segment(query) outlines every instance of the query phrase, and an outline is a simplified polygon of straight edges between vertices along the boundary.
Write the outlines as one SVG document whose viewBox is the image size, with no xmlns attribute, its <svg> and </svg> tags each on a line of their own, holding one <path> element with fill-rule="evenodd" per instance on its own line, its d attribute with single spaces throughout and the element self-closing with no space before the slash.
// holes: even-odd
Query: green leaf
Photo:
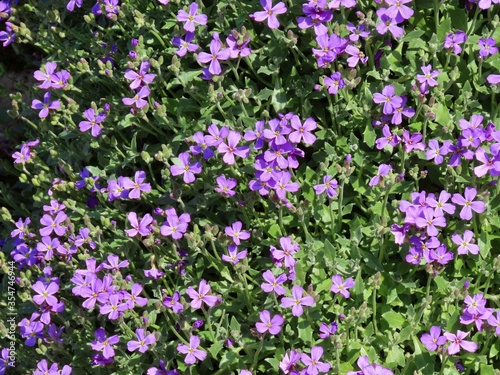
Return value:
<svg viewBox="0 0 500 375">
<path fill-rule="evenodd" d="M 450 124 L 451 120 L 448 107 L 445 106 L 441 103 L 439 103 L 436 112 L 436 122 L 441 125 L 443 126 L 447 126 Z"/>
<path fill-rule="evenodd" d="M 445 18 L 443 22 L 440 23 L 437 30 L 437 37 L 440 42 L 444 42 L 445 37 L 451 30 L 451 18 L 447 17 L 448 18 Z"/>
<path fill-rule="evenodd" d="M 212 357 L 215 358 L 216 358 L 218 353 L 220 352 L 224 345 L 224 343 L 221 339 L 210 346 L 209 351 Z"/>
<path fill-rule="evenodd" d="M 373 147 L 375 145 L 376 135 L 375 131 L 373 128 L 373 127 L 370 122 L 367 122 L 363 135 L 364 137 L 364 141 L 369 147 Z"/>
<path fill-rule="evenodd" d="M 280 78 L 276 78 L 275 85 L 273 93 L 271 100 L 271 104 L 272 104 L 274 109 L 277 113 L 282 111 L 286 106 L 287 99 L 282 87 Z"/>
<path fill-rule="evenodd" d="M 404 350 L 399 347 L 399 346 L 395 345 L 389 350 L 386 361 L 388 365 L 395 364 L 396 364 L 401 367 L 404 367 L 405 363 Z"/>
<path fill-rule="evenodd" d="M 493 366 L 489 365 L 488 365 L 481 363 L 480 366 L 480 375 L 495 375 L 495 370 Z"/>
<path fill-rule="evenodd" d="M 398 313 L 393 311 L 390 311 L 383 314 L 382 315 L 383 318 L 389 323 L 390 327 L 399 328 L 397 329 L 402 328 L 403 324 L 405 324 L 406 320 L 402 315 Z"/>
</svg>

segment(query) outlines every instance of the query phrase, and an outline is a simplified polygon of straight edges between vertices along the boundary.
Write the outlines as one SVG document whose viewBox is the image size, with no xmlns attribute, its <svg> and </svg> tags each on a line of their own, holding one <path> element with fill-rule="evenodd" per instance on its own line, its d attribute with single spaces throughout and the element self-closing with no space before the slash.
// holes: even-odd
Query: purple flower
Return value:
<svg viewBox="0 0 500 375">
<path fill-rule="evenodd" d="M 114 335 L 106 338 L 106 331 L 102 327 L 95 330 L 94 335 L 97 341 L 93 341 L 90 345 L 93 350 L 102 351 L 104 358 L 113 358 L 115 355 L 115 351 L 111 345 L 115 345 L 120 341 L 120 337 L 118 335 Z"/>
<path fill-rule="evenodd" d="M 417 80 L 420 84 L 420 90 L 423 94 L 424 93 L 428 90 L 429 87 L 434 87 L 438 85 L 438 82 L 434 79 L 441 73 L 437 70 L 435 70 L 431 72 L 432 67 L 429 63 L 429 65 L 421 67 L 422 71 L 425 74 L 416 76 Z"/>
<path fill-rule="evenodd" d="M 438 140 L 433 140 L 429 141 L 428 148 L 429 146 L 429 150 L 426 151 L 426 160 L 430 160 L 434 159 L 434 163 L 437 165 L 441 164 L 444 160 L 443 155 L 447 154 L 449 148 L 446 143 L 441 147 L 440 148 Z"/>
<path fill-rule="evenodd" d="M 132 340 L 128 341 L 127 345 L 127 349 L 132 352 L 139 350 L 139 352 L 144 353 L 149 349 L 148 346 L 154 344 L 156 341 L 154 334 L 149 334 L 146 336 L 144 329 L 140 328 L 136 330 L 137 340 Z"/>
<path fill-rule="evenodd" d="M 211 289 L 207 282 L 202 279 L 199 285 L 199 293 L 191 286 L 185 291 L 192 300 L 191 302 L 191 306 L 194 310 L 201 308 L 203 302 L 210 307 L 214 307 L 217 303 L 219 298 L 213 295 L 207 295 L 210 293 Z"/>
<path fill-rule="evenodd" d="M 284 318 L 278 314 L 275 315 L 271 318 L 270 312 L 267 310 L 265 310 L 260 313 L 260 320 L 262 321 L 256 323 L 256 328 L 259 333 L 263 334 L 267 332 L 273 335 L 277 335 L 281 330 L 281 326 L 284 322 Z"/>
<path fill-rule="evenodd" d="M 269 293 L 273 292 L 278 295 L 282 295 L 286 293 L 286 289 L 281 285 L 287 280 L 287 276 L 283 273 L 276 277 L 271 270 L 266 270 L 262 275 L 265 282 L 261 284 L 261 287 L 264 292 Z"/>
<path fill-rule="evenodd" d="M 397 134 L 392 134 L 388 125 L 384 125 L 382 129 L 383 137 L 377 139 L 375 143 L 376 144 L 376 148 L 380 150 L 384 148 L 388 145 L 393 146 L 393 147 L 397 145 L 401 142 L 401 140 Z"/>
<path fill-rule="evenodd" d="M 148 61 L 143 61 L 140 66 L 139 73 L 138 73 L 128 68 L 124 75 L 127 80 L 132 81 L 129 86 L 133 91 L 143 85 L 148 85 L 153 81 L 156 76 L 155 74 L 147 73 L 151 65 Z M 142 107 L 137 107 L 140 108 Z"/>
<path fill-rule="evenodd" d="M 322 23 L 331 21 L 333 17 L 331 10 L 324 10 L 323 7 L 317 6 L 319 5 L 316 1 L 316 4 L 307 3 L 302 5 L 302 10 L 306 17 L 298 17 L 297 24 L 300 29 L 304 29 L 312 27 L 314 28 L 314 33 L 317 35 L 321 35 L 327 33 L 329 29 Z"/>
<path fill-rule="evenodd" d="M 11 24 L 8 22 L 6 22 L 6 29 L 5 31 L 0 31 L 0 41 L 3 42 L 1 46 L 6 47 L 8 46 L 15 41 L 15 34 L 11 26 L 7 24 Z"/>
<path fill-rule="evenodd" d="M 340 72 L 335 72 L 329 77 L 324 78 L 324 83 L 328 88 L 328 93 L 332 95 L 336 95 L 337 94 L 339 89 L 342 89 L 345 85 L 345 84 L 344 80 L 343 80 Z"/>
<path fill-rule="evenodd" d="M 465 32 L 460 30 L 456 30 L 458 31 L 450 33 L 445 37 L 444 46 L 444 48 L 447 49 L 453 50 L 453 54 L 459 55 L 462 51 L 462 47 L 461 49 L 460 44 L 462 44 L 467 40 L 467 36 Z"/>
<path fill-rule="evenodd" d="M 194 2 L 190 6 L 189 13 L 188 13 L 182 9 L 178 11 L 177 17 L 177 21 L 184 22 L 183 29 L 189 32 L 195 32 L 195 24 L 202 25 L 206 25 L 208 17 L 204 14 L 197 15 L 198 4 Z"/>
<path fill-rule="evenodd" d="M 277 3 L 273 8 L 272 5 L 272 0 L 260 0 L 260 4 L 264 9 L 264 11 L 258 11 L 248 16 L 257 22 L 263 22 L 267 20 L 268 27 L 272 29 L 277 29 L 280 25 L 276 15 L 286 13 L 287 9 L 284 3 L 282 2 Z"/>
<path fill-rule="evenodd" d="M 427 235 L 432 237 L 437 235 L 440 233 L 436 227 L 446 227 L 446 219 L 442 216 L 435 216 L 433 208 L 428 207 L 423 209 L 418 217 L 416 218 L 415 223 L 418 228 L 426 228 L 427 232 Z"/>
<path fill-rule="evenodd" d="M 465 311 L 466 311 L 470 314 L 481 314 L 485 313 L 487 309 L 485 308 L 486 302 L 487 302 L 482 293 L 479 293 L 472 296 L 472 297 L 469 295 L 465 297 L 464 302 L 466 304 Z"/>
<path fill-rule="evenodd" d="M 248 157 L 250 150 L 248 146 L 237 146 L 242 137 L 241 134 L 235 131 L 230 131 L 227 140 L 227 144 L 223 142 L 218 145 L 218 149 L 219 153 L 224 154 L 223 159 L 224 162 L 229 165 L 233 165 L 235 163 L 235 159 L 234 155 L 244 158 Z"/>
<path fill-rule="evenodd" d="M 239 221 L 235 222 L 230 226 L 225 227 L 225 234 L 230 237 L 232 237 L 233 242 L 237 245 L 240 245 L 240 239 L 242 240 L 246 240 L 250 238 L 250 232 L 246 231 L 247 230 L 242 230 L 242 223 Z"/>
<path fill-rule="evenodd" d="M 139 109 L 146 107 L 147 103 L 149 102 L 143 98 L 147 98 L 150 94 L 150 90 L 147 86 L 143 86 L 140 90 L 141 91 L 137 92 L 135 96 L 131 98 L 122 98 L 122 102 L 126 105 L 130 106 L 134 106 Z"/>
<path fill-rule="evenodd" d="M 421 337 L 421 341 L 425 346 L 427 350 L 432 351 L 436 351 L 438 347 L 444 345 L 446 341 L 446 337 L 441 335 L 441 328 L 438 326 L 432 326 L 430 330 L 430 334 L 423 334 Z"/>
<path fill-rule="evenodd" d="M 455 212 L 456 208 L 453 204 L 447 203 L 451 196 L 451 194 L 443 190 L 440 194 L 438 200 L 436 200 L 434 195 L 429 194 L 429 197 L 427 197 L 426 202 L 428 206 L 434 208 L 434 216 L 438 217 L 439 216 L 443 216 L 445 212 L 451 215 Z"/>
<path fill-rule="evenodd" d="M 500 336 L 500 310 L 499 310 L 497 311 L 496 312 L 496 316 L 493 314 L 490 315 L 487 320 L 488 324 L 492 327 L 495 328 L 496 335 L 499 336 Z"/>
<path fill-rule="evenodd" d="M 22 145 L 20 151 L 18 152 L 13 153 L 12 156 L 14 159 L 14 163 L 19 164 L 24 163 L 30 160 L 31 158 L 31 153 L 30 149 L 26 144 Z"/>
<path fill-rule="evenodd" d="M 193 135 L 193 139 L 196 143 L 196 146 L 190 146 L 190 151 L 191 151 L 193 155 L 197 155 L 203 152 L 203 156 L 205 160 L 209 159 L 214 155 L 214 151 L 209 147 L 208 148 L 207 140 L 207 136 L 204 136 L 202 132 L 197 132 Z"/>
<path fill-rule="evenodd" d="M 122 303 L 122 299 L 121 294 L 113 294 L 109 296 L 109 299 L 104 304 L 100 305 L 99 313 L 102 315 L 108 314 L 107 318 L 111 320 L 115 320 L 119 318 L 123 315 L 123 311 L 127 310 L 127 303 Z"/>
<path fill-rule="evenodd" d="M 479 252 L 479 246 L 473 243 L 474 239 L 474 233 L 469 230 L 465 230 L 462 238 L 459 234 L 453 234 L 451 238 L 454 243 L 458 245 L 457 253 L 460 255 L 466 255 L 470 252 L 472 254 L 477 255 Z"/>
<path fill-rule="evenodd" d="M 51 96 L 50 92 L 46 92 L 44 95 L 44 99 L 43 104 L 40 100 L 36 99 L 33 100 L 31 108 L 38 110 L 40 110 L 39 115 L 40 119 L 46 118 L 49 114 L 49 110 L 53 110 L 58 109 L 60 108 L 61 104 L 59 100 L 53 101 L 50 100 Z"/>
<path fill-rule="evenodd" d="M 382 93 L 374 93 L 373 97 L 373 101 L 378 104 L 384 104 L 383 113 L 387 115 L 393 114 L 396 107 L 400 107 L 402 104 L 402 98 L 399 96 L 395 96 L 395 91 L 394 86 L 388 85 L 383 88 Z"/>
<path fill-rule="evenodd" d="M 216 192 L 217 192 L 225 196 L 234 196 L 236 193 L 231 189 L 233 189 L 237 186 L 237 182 L 235 179 L 231 178 L 227 179 L 224 175 L 220 175 L 222 176 L 217 177 L 216 181 L 217 183 Z"/>
<path fill-rule="evenodd" d="M 333 176 L 329 175 L 327 175 L 323 177 L 323 184 L 318 184 L 313 187 L 317 195 L 319 195 L 326 191 L 328 198 L 332 198 L 338 195 L 337 191 L 338 187 L 338 183 L 336 179 L 333 179 Z"/>
<path fill-rule="evenodd" d="M 263 136 L 265 121 L 261 120 L 256 122 L 255 126 L 255 130 L 250 130 L 246 131 L 244 135 L 244 139 L 247 141 L 251 141 L 255 140 L 254 149 L 258 150 L 263 148 L 264 144 L 264 136 Z"/>
<path fill-rule="evenodd" d="M 247 250 L 244 250 L 238 253 L 238 249 L 236 245 L 230 245 L 228 248 L 228 255 L 224 254 L 222 256 L 222 260 L 229 263 L 236 264 L 241 260 L 247 257 Z"/>
<path fill-rule="evenodd" d="M 125 233 L 130 237 L 134 237 L 139 233 L 143 236 L 148 236 L 151 232 L 149 225 L 153 222 L 153 218 L 150 214 L 146 214 L 143 218 L 138 218 L 136 212 L 128 212 L 127 217 L 129 222 L 132 227 L 132 229 L 125 230 Z"/>
<path fill-rule="evenodd" d="M 176 369 L 172 370 L 166 370 L 165 364 L 164 360 L 161 359 L 159 360 L 160 368 L 154 367 L 154 366 L 149 368 L 146 375 L 179 375 L 179 373 Z M 159 0 L 159 2 L 165 5 L 168 4 L 169 0 Z"/>
<path fill-rule="evenodd" d="M 195 52 L 199 49 L 199 45 L 190 42 L 194 39 L 195 34 L 193 33 L 195 32 L 187 32 L 184 37 L 184 39 L 183 39 L 179 36 L 174 37 L 172 41 L 172 45 L 179 47 L 176 53 L 179 57 L 182 57 L 186 55 L 188 51 L 191 52 Z"/>
<path fill-rule="evenodd" d="M 59 237 L 65 234 L 67 228 L 62 225 L 68 218 L 64 212 L 61 211 L 57 213 L 55 218 L 45 213 L 41 219 L 40 218 L 40 223 L 46 227 L 40 229 L 39 232 L 41 236 L 50 236 L 52 232 L 55 232 Z"/>
<path fill-rule="evenodd" d="M 58 303 L 57 298 L 52 296 L 59 291 L 59 286 L 56 282 L 51 282 L 47 285 L 41 282 L 42 281 L 37 281 L 32 287 L 32 289 L 39 294 L 32 297 L 33 301 L 38 305 L 42 305 L 45 301 L 49 306 L 53 306 Z"/>
<path fill-rule="evenodd" d="M 311 145 L 316 141 L 316 137 L 310 132 L 318 127 L 315 120 L 311 118 L 306 119 L 304 123 L 302 124 L 298 116 L 294 115 L 290 121 L 291 127 L 296 131 L 292 131 L 289 135 L 289 140 L 297 145 L 302 139 L 306 145 Z"/>
<path fill-rule="evenodd" d="M 445 245 L 441 245 L 443 246 L 440 246 L 435 249 L 430 250 L 428 258 L 433 261 L 435 261 L 441 265 L 445 265 L 451 261 L 454 257 L 453 253 L 447 251 L 447 247 Z"/>
<path fill-rule="evenodd" d="M 403 5 L 410 2 L 413 0 L 384 0 L 389 6 L 386 12 L 387 16 L 394 19 L 399 23 L 403 22 L 405 20 L 410 19 L 414 12 L 410 7 Z"/>
<path fill-rule="evenodd" d="M 80 131 L 84 132 L 91 129 L 91 134 L 93 137 L 97 137 L 102 133 L 101 123 L 106 119 L 106 115 L 104 112 L 100 112 L 96 117 L 96 112 L 91 108 L 84 111 L 84 115 L 88 121 L 80 121 L 79 126 Z"/>
<path fill-rule="evenodd" d="M 51 88 L 52 84 L 51 82 L 51 78 L 57 68 L 57 63 L 52 62 L 48 62 L 45 64 L 45 68 L 43 72 L 43 70 L 38 70 L 34 72 L 34 78 L 37 80 L 42 82 L 38 87 L 43 89 L 47 89 Z"/>
<path fill-rule="evenodd" d="M 299 373 L 297 371 L 293 371 L 297 366 L 297 365 L 301 358 L 301 354 L 295 350 L 291 350 L 290 353 L 286 352 L 283 358 L 280 362 L 279 367 L 283 372 L 285 374 L 293 374 L 295 375 Z"/>
<path fill-rule="evenodd" d="M 495 48 L 496 40 L 490 37 L 487 39 L 481 38 L 478 43 L 480 49 L 479 53 L 480 57 L 484 59 L 490 55 L 492 55 L 498 53 L 498 49 L 496 46 Z"/>
<path fill-rule="evenodd" d="M 290 237 L 280 237 L 280 244 L 283 250 L 277 249 L 273 246 L 271 246 L 271 254 L 275 261 L 281 263 L 284 259 L 285 266 L 290 268 L 294 267 L 296 262 L 293 256 L 300 248 L 297 243 L 293 243 Z"/>
<path fill-rule="evenodd" d="M 212 41 L 210 43 L 210 54 L 201 51 L 198 55 L 198 62 L 203 63 L 210 63 L 208 70 L 211 74 L 216 75 L 221 74 L 222 70 L 220 65 L 219 60 L 223 61 L 229 59 L 231 53 L 230 49 L 226 48 L 221 50 L 221 42 L 218 33 L 214 32 Z"/>
<path fill-rule="evenodd" d="M 314 300 L 312 296 L 308 296 L 302 297 L 304 292 L 303 288 L 299 286 L 295 285 L 292 289 L 293 298 L 287 297 L 283 297 L 281 301 L 281 307 L 287 308 L 292 306 L 292 315 L 296 316 L 300 316 L 303 314 L 303 310 L 302 306 L 314 306 Z"/>
<path fill-rule="evenodd" d="M 347 290 L 355 286 L 355 281 L 351 278 L 349 278 L 344 281 L 342 276 L 340 275 L 335 275 L 333 276 L 332 277 L 332 283 L 333 283 L 330 289 L 333 293 L 339 293 L 343 295 L 346 299 L 350 297 L 350 292 Z"/>
<path fill-rule="evenodd" d="M 226 39 L 226 43 L 230 50 L 230 58 L 246 57 L 250 55 L 253 51 L 248 47 L 247 47 L 251 40 L 249 34 L 243 37 L 248 37 L 248 39 L 241 41 L 238 34 L 234 29 L 231 33 Z"/>
<path fill-rule="evenodd" d="M 333 322 L 329 324 L 322 322 L 319 328 L 320 332 L 319 337 L 323 339 L 326 339 L 333 335 L 334 335 L 338 328 L 338 327 L 337 323 Z"/>
<path fill-rule="evenodd" d="M 174 293 L 172 297 L 166 296 L 163 300 L 163 305 L 171 309 L 174 313 L 178 313 L 182 311 L 183 309 L 183 305 L 179 302 L 180 298 L 180 293 L 176 291 Z"/>
<path fill-rule="evenodd" d="M 142 192 L 147 192 L 151 191 L 151 185 L 148 183 L 143 183 L 146 177 L 146 173 L 143 171 L 137 171 L 134 177 L 134 181 L 128 178 L 124 178 L 122 185 L 124 188 L 130 190 L 128 196 L 129 199 L 138 199 Z"/>
<path fill-rule="evenodd" d="M 363 52 L 359 50 L 356 46 L 352 45 L 348 45 L 345 49 L 345 52 L 351 56 L 347 59 L 348 65 L 349 67 L 353 68 L 357 66 L 360 60 L 362 64 L 367 64 L 365 63 L 369 60 L 368 59 Z"/>
<path fill-rule="evenodd" d="M 394 38 L 401 38 L 404 34 L 404 29 L 398 25 L 398 23 L 396 19 L 387 15 L 387 8 L 379 8 L 376 13 L 380 21 L 376 26 L 376 29 L 379 34 L 384 35 L 389 31 Z"/>
<path fill-rule="evenodd" d="M 180 153 L 178 157 L 181 165 L 173 165 L 170 167 L 170 171 L 173 176 L 183 175 L 183 181 L 187 184 L 194 182 L 196 178 L 195 175 L 201 173 L 202 168 L 200 162 L 195 162 L 190 164 L 190 155 L 188 152 Z"/>
<path fill-rule="evenodd" d="M 205 137 L 205 140 L 208 146 L 219 146 L 228 135 L 229 133 L 228 127 L 224 126 L 219 130 L 217 126 L 218 125 L 213 124 L 208 127 L 208 133 L 210 134 Z"/>
<path fill-rule="evenodd" d="M 459 353 L 461 348 L 469 352 L 475 352 L 478 347 L 477 343 L 470 341 L 463 340 L 468 336 L 470 332 L 465 332 L 458 330 L 456 335 L 451 333 L 446 332 L 443 334 L 447 340 L 452 342 L 448 347 L 448 354 L 451 355 Z"/>
<path fill-rule="evenodd" d="M 177 349 L 180 353 L 187 354 L 184 361 L 186 365 L 190 365 L 196 363 L 196 359 L 202 361 L 206 358 L 207 354 L 206 352 L 198 348 L 200 344 L 200 338 L 194 334 L 190 339 L 189 346 L 184 344 L 178 344 Z"/>
<path fill-rule="evenodd" d="M 169 236 L 171 235 L 173 239 L 181 239 L 186 231 L 188 226 L 188 224 L 191 220 L 189 213 L 185 213 L 178 217 L 177 214 L 173 208 L 166 209 L 166 222 L 163 223 L 160 229 L 161 234 L 164 236 Z"/>
<path fill-rule="evenodd" d="M 119 257 L 115 254 L 111 254 L 107 256 L 107 260 L 102 263 L 96 270 L 95 268 L 95 272 L 99 271 L 102 269 L 106 269 L 115 272 L 119 271 L 120 268 L 125 268 L 129 266 L 129 262 L 128 260 L 120 261 Z"/>
<path fill-rule="evenodd" d="M 371 186 L 375 186 L 379 184 L 381 180 L 381 177 L 388 175 L 392 170 L 391 166 L 386 164 L 382 164 L 378 167 L 378 171 L 376 175 L 370 180 L 368 185 Z"/>
<path fill-rule="evenodd" d="M 301 356 L 301 360 L 307 368 L 307 375 L 318 375 L 319 372 L 325 373 L 329 371 L 331 366 L 329 363 L 324 362 L 320 362 L 321 357 L 323 353 L 323 348 L 319 346 L 314 346 L 311 350 L 311 354 L 310 356 L 304 353 Z"/>
<path fill-rule="evenodd" d="M 286 199 L 286 192 L 294 192 L 299 191 L 300 187 L 299 183 L 294 182 L 290 182 L 292 176 L 290 172 L 278 172 L 274 174 L 274 178 L 269 181 L 269 186 L 275 190 L 277 196 L 282 200 Z"/>
<path fill-rule="evenodd" d="M 459 194 L 454 194 L 452 198 L 452 202 L 463 207 L 460 213 L 460 218 L 463 220 L 470 220 L 472 217 L 472 211 L 480 214 L 480 213 L 484 212 L 485 208 L 485 203 L 481 201 L 473 201 L 477 194 L 477 190 L 471 187 L 466 187 L 465 189 L 464 198 Z"/>
</svg>

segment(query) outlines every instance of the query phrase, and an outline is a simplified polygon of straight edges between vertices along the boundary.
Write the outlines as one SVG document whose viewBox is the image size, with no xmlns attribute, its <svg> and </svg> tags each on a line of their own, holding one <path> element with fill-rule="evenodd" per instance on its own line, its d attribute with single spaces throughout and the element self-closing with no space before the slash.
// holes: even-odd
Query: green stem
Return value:
<svg viewBox="0 0 500 375">
<path fill-rule="evenodd" d="M 377 305 L 376 301 L 377 295 L 377 288 L 374 287 L 372 295 L 372 302 L 373 306 L 372 308 L 373 310 L 372 319 L 374 330 L 375 335 L 377 335 L 378 330 L 377 327 L 377 317 L 376 319 L 377 311 Z"/>
<path fill-rule="evenodd" d="M 251 368 L 252 374 L 256 368 L 258 364 L 258 359 L 259 355 L 262 350 L 264 342 L 264 337 L 261 337 L 259 346 L 254 355 L 254 356 Z"/>
<path fill-rule="evenodd" d="M 441 369 L 439 373 L 439 375 L 443 375 L 445 367 L 446 362 L 448 358 L 448 355 L 445 353 L 443 353 L 442 358 L 442 364 Z"/>
<path fill-rule="evenodd" d="M 279 218 L 278 216 L 279 221 L 279 225 L 282 236 L 287 236 L 283 223 L 283 216 L 282 209 L 283 211 L 283 206 L 284 205 L 280 204 L 278 212 Z"/>
</svg>

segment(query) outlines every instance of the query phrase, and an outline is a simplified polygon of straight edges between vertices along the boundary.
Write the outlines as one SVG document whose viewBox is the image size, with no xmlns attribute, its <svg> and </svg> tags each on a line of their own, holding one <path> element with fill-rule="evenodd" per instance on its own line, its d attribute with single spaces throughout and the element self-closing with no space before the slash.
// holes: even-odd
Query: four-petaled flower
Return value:
<svg viewBox="0 0 500 375">
<path fill-rule="evenodd" d="M 185 344 L 178 344 L 177 349 L 180 353 L 187 354 L 185 358 L 184 363 L 190 365 L 196 363 L 196 359 L 202 361 L 206 358 L 207 354 L 206 352 L 198 348 L 201 342 L 199 337 L 193 334 L 190 338 L 189 346 Z"/>
<path fill-rule="evenodd" d="M 258 11 L 250 15 L 250 18 L 258 22 L 263 22 L 267 20 L 268 27 L 272 29 L 277 29 L 280 25 L 276 15 L 286 13 L 287 9 L 284 3 L 282 2 L 277 3 L 273 8 L 272 4 L 272 0 L 260 0 L 260 4 L 264 9 L 264 11 Z"/>
<path fill-rule="evenodd" d="M 268 332 L 273 335 L 277 335 L 281 330 L 281 325 L 285 322 L 282 316 L 278 314 L 275 315 L 271 318 L 270 312 L 267 310 L 265 310 L 260 313 L 260 320 L 262 321 L 256 323 L 256 328 L 258 332 L 262 334 Z"/>
<path fill-rule="evenodd" d="M 292 289 L 293 298 L 287 297 L 283 297 L 281 301 L 281 306 L 287 308 L 292 306 L 292 315 L 297 316 L 301 316 L 303 313 L 303 306 L 314 306 L 314 300 L 312 296 L 307 295 L 304 297 L 302 297 L 304 291 L 302 287 L 295 285 Z"/>
<path fill-rule="evenodd" d="M 205 280 L 201 280 L 199 284 L 199 293 L 191 286 L 185 291 L 192 300 L 191 302 L 191 306 L 193 309 L 197 309 L 201 308 L 203 302 L 209 306 L 209 307 L 213 307 L 217 303 L 219 298 L 213 295 L 207 295 L 210 293 L 211 289 L 207 282 Z"/>
</svg>

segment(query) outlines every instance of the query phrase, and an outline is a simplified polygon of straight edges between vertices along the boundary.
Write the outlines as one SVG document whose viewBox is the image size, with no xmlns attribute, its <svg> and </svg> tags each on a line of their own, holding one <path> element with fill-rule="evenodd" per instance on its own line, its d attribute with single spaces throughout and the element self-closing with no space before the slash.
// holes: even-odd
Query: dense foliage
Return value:
<svg viewBox="0 0 500 375">
<path fill-rule="evenodd" d="M 1 108 L 1 202 L 2 334 L 0 374 L 303 374 L 499 374 L 500 365 L 500 216 L 500 108 L 499 0 L 384 0 L 236 1 L 100 0 L 94 4 L 86 0 L 0 1 L 0 26 L 2 90 L 12 100 Z"/>
</svg>

